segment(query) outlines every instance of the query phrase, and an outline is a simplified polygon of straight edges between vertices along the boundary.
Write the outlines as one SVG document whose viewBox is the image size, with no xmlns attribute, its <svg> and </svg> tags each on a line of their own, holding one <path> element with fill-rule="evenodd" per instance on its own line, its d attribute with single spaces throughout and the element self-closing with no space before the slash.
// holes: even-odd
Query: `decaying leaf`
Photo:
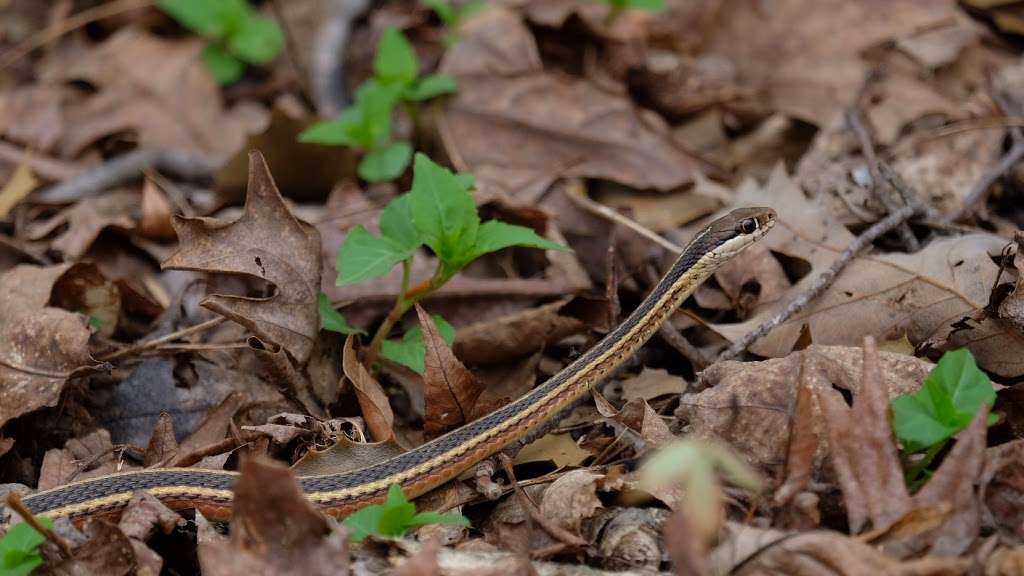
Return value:
<svg viewBox="0 0 1024 576">
<path fill-rule="evenodd" d="M 29 153 L 26 153 L 26 159 L 17 165 L 13 173 L 0 190 L 0 220 L 6 219 L 11 210 L 35 189 L 39 185 L 39 181 L 33 173 L 27 162 Z"/>
<path fill-rule="evenodd" d="M 387 397 L 378 381 L 372 376 L 359 359 L 355 349 L 355 337 L 351 335 L 346 340 L 343 352 L 343 369 L 346 376 L 352 384 L 368 429 L 372 438 L 379 442 L 391 439 L 394 435 L 393 425 L 394 421 L 394 416 Z"/>
<path fill-rule="evenodd" d="M 459 90 L 446 110 L 442 128 L 446 147 L 460 169 L 473 172 L 483 188 L 531 201 L 555 179 L 567 175 L 610 179 L 637 188 L 670 189 L 690 182 L 699 162 L 672 142 L 664 125 L 636 111 L 624 98 L 604 92 L 590 83 L 544 72 L 536 58 L 537 49 L 528 29 L 517 15 L 501 8 L 482 12 L 465 24 L 460 43 L 450 50 L 441 69 L 458 78 Z"/>
<path fill-rule="evenodd" d="M 560 477 L 547 488 L 540 503 L 540 512 L 546 517 L 556 522 L 565 529 L 578 533 L 584 520 L 594 515 L 603 505 L 597 495 L 597 482 L 604 476 L 587 470 L 574 470 Z"/>
<path fill-rule="evenodd" d="M 41 407 L 55 405 L 65 384 L 76 372 L 90 368 L 94 363 L 88 351 L 89 331 L 87 319 L 82 315 L 49 306 L 54 286 L 62 276 L 72 272 L 78 265 L 65 265 L 46 267 L 20 265 L 0 275 L 0 426 L 15 417 L 31 412 Z"/>
<path fill-rule="evenodd" d="M 204 306 L 248 328 L 263 340 L 282 346 L 301 366 L 308 360 L 319 328 L 318 299 L 322 266 L 319 235 L 313 227 L 297 219 L 286 206 L 259 152 L 253 151 L 250 155 L 249 181 L 244 213 L 237 221 L 226 223 L 213 219 L 176 217 L 174 223 L 180 242 L 180 249 L 163 264 L 163 268 L 234 274 L 269 282 L 276 291 L 271 296 L 257 298 L 213 293 L 202 302 Z"/>
<path fill-rule="evenodd" d="M 425 413 L 424 432 L 427 439 L 433 438 L 471 421 L 474 406 L 482 391 L 482 387 L 471 372 L 458 360 L 440 335 L 432 317 L 417 304 L 416 309 L 423 332 L 423 340 L 426 348 L 424 380 Z"/>
<path fill-rule="evenodd" d="M 112 192 L 96 197 L 84 198 L 51 218 L 37 223 L 31 227 L 31 237 L 37 240 L 45 237 L 55 230 L 61 230 L 50 244 L 68 260 L 78 260 L 87 252 L 103 230 L 110 228 L 129 231 L 136 227 L 130 213 L 138 208 L 138 195 L 134 192 L 122 190 Z"/>
<path fill-rule="evenodd" d="M 556 467 L 560 468 L 579 465 L 592 455 L 591 452 L 579 446 L 569 434 L 547 434 L 528 444 L 518 451 L 514 460 L 514 464 L 523 464 L 533 462 L 552 462 Z"/>
</svg>

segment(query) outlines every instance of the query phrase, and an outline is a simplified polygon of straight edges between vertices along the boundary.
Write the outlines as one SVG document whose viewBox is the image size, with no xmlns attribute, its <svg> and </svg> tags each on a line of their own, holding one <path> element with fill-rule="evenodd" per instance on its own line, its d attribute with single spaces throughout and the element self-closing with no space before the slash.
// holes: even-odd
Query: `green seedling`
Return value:
<svg viewBox="0 0 1024 576">
<path fill-rule="evenodd" d="M 461 514 L 452 513 L 422 512 L 417 513 L 415 504 L 408 501 L 398 484 L 391 484 L 385 503 L 367 506 L 347 517 L 343 522 L 351 531 L 351 541 L 360 542 L 369 536 L 384 538 L 397 538 L 403 536 L 410 530 L 431 524 L 455 525 L 469 527 L 471 522 Z"/>
<path fill-rule="evenodd" d="M 966 348 L 945 353 L 929 374 L 922 388 L 916 393 L 898 396 L 891 401 L 891 406 L 894 431 L 906 454 L 924 452 L 924 456 L 908 469 L 907 479 L 910 484 L 919 483 L 921 475 L 953 436 L 967 427 L 983 405 L 994 405 L 996 395 L 989 377 L 978 368 L 972 354 Z M 989 426 L 997 421 L 996 415 L 988 415 Z"/>
<path fill-rule="evenodd" d="M 666 7 L 665 0 L 596 0 L 611 7 L 613 13 L 617 14 L 629 9 L 656 12 L 664 11 Z"/>
<path fill-rule="evenodd" d="M 45 536 L 26 523 L 19 523 L 11 528 L 0 540 L 0 576 L 27 576 L 44 561 L 37 548 L 45 541 Z M 53 524 L 49 518 L 41 517 L 37 520 L 47 528 L 52 528 Z"/>
<path fill-rule="evenodd" d="M 408 142 L 392 142 L 392 118 L 395 107 L 400 103 L 406 103 L 406 110 L 414 124 L 418 123 L 415 107 L 411 104 L 456 91 L 454 79 L 442 74 L 419 75 L 417 58 L 410 43 L 400 31 L 390 27 L 381 36 L 374 62 L 374 76 L 357 89 L 353 105 L 341 113 L 336 119 L 317 123 L 299 135 L 300 142 L 347 146 L 363 150 L 364 154 L 358 166 L 358 176 L 369 182 L 379 182 L 394 179 L 404 173 L 412 157 L 413 148 Z"/>
<path fill-rule="evenodd" d="M 418 301 L 441 287 L 472 261 L 486 254 L 512 246 L 568 251 L 566 246 L 543 238 L 531 229 L 494 220 L 481 222 L 471 191 L 474 180 L 470 175 L 456 174 L 438 165 L 425 155 L 418 152 L 415 156 L 411 190 L 395 198 L 382 210 L 379 221 L 380 235 L 373 235 L 360 224 L 351 228 L 338 254 L 336 284 L 349 285 L 385 275 L 401 264 L 402 276 L 400 292 L 390 313 L 375 334 L 370 345 L 370 358 L 380 350 L 385 357 L 422 373 L 424 350 L 421 333 L 413 332 L 398 340 L 384 342 L 392 328 Z M 430 279 L 415 287 L 410 286 L 412 256 L 425 245 L 437 256 L 438 264 Z M 455 336 L 447 322 L 437 318 L 439 331 L 447 341 Z"/>
<path fill-rule="evenodd" d="M 424 4 L 431 8 L 439 18 L 445 29 L 442 38 L 442 42 L 447 49 L 453 46 L 458 42 L 458 35 L 457 30 L 462 21 L 486 6 L 485 0 L 477 0 L 465 3 L 459 6 L 454 5 L 448 0 L 424 0 Z"/>
<path fill-rule="evenodd" d="M 284 48 L 284 36 L 280 27 L 272 19 L 259 15 L 246 0 L 158 0 L 157 5 L 186 28 L 205 38 L 208 42 L 201 57 L 220 84 L 229 84 L 239 79 L 243 73 L 246 64 L 261 65 L 270 63 Z"/>
</svg>

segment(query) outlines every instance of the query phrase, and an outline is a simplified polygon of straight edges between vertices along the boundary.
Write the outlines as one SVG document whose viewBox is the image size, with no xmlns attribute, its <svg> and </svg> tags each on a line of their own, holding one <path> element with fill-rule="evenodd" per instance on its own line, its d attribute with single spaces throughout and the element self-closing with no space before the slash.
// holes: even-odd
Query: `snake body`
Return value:
<svg viewBox="0 0 1024 576">
<path fill-rule="evenodd" d="M 774 211 L 768 208 L 740 208 L 712 222 L 694 237 L 649 295 L 620 325 L 563 370 L 518 399 L 489 414 L 393 458 L 354 471 L 298 478 L 306 497 L 326 514 L 339 517 L 384 499 L 390 484 L 399 483 L 407 497 L 414 498 L 456 477 L 475 464 L 530 433 L 589 390 L 644 345 L 691 293 L 723 264 L 767 233 L 777 219 Z M 119 473 L 78 481 L 24 497 L 24 503 L 32 513 L 49 517 L 69 517 L 77 522 L 93 516 L 119 516 L 135 491 L 147 491 L 174 509 L 196 508 L 212 519 L 229 520 L 236 472 L 178 468 L 164 468 Z"/>
</svg>

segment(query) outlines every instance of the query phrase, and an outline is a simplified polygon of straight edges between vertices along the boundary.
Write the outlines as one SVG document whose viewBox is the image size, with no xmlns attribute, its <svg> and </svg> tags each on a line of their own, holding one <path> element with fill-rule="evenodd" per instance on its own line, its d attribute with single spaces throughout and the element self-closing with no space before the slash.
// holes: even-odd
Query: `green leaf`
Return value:
<svg viewBox="0 0 1024 576">
<path fill-rule="evenodd" d="M 455 10 L 451 3 L 446 0 L 426 0 L 423 2 L 432 9 L 445 26 L 451 26 L 457 23 L 457 15 Z"/>
<path fill-rule="evenodd" d="M 204 63 L 210 70 L 217 82 L 222 85 L 230 84 L 238 80 L 244 72 L 245 65 L 224 49 L 221 45 L 214 43 L 210 43 L 204 49 L 201 56 Z"/>
<path fill-rule="evenodd" d="M 360 177 L 369 182 L 380 182 L 394 179 L 402 175 L 411 160 L 413 150 L 410 144 L 406 142 L 396 142 L 368 153 L 361 160 L 358 167 L 358 173 Z"/>
<path fill-rule="evenodd" d="M 304 143 L 312 143 L 328 145 L 363 146 L 362 135 L 362 129 L 363 118 L 362 111 L 355 107 L 344 110 L 335 120 L 319 122 L 306 129 L 299 135 L 298 140 Z"/>
<path fill-rule="evenodd" d="M 357 225 L 350 230 L 337 256 L 338 276 L 335 283 L 340 286 L 358 282 L 387 274 L 394 266 L 412 255 L 413 250 L 399 245 L 387 237 L 372 236 L 362 225 Z"/>
<path fill-rule="evenodd" d="M 532 229 L 495 220 L 491 220 L 484 223 L 479 227 L 475 242 L 470 252 L 471 260 L 488 253 L 512 246 L 518 246 L 567 251 L 571 250 L 567 246 L 544 238 L 535 233 Z"/>
<path fill-rule="evenodd" d="M 968 426 L 983 404 L 994 405 L 996 394 L 988 376 L 978 368 L 970 352 L 965 349 L 945 353 L 929 374 L 922 388 L 918 392 L 899 396 L 891 402 L 894 431 L 907 452 L 916 452 L 930 447 L 949 438 Z M 995 416 L 989 416 L 990 425 L 995 421 Z"/>
<path fill-rule="evenodd" d="M 467 190 L 464 180 L 458 178 L 450 171 L 438 165 L 423 153 L 416 153 L 414 161 L 414 175 L 412 189 L 409 194 L 414 222 L 424 241 L 444 263 L 455 265 L 466 261 L 464 256 L 475 243 L 479 221 L 478 213 L 471 194 Z"/>
<path fill-rule="evenodd" d="M 625 4 L 627 8 L 657 12 L 664 11 L 666 7 L 665 0 L 626 0 Z"/>
<path fill-rule="evenodd" d="M 157 6 L 185 27 L 203 36 L 214 38 L 221 38 L 225 36 L 245 18 L 250 8 L 244 0 L 158 0 Z"/>
<path fill-rule="evenodd" d="M 421 101 L 430 99 L 440 95 L 454 93 L 457 89 L 457 83 L 453 78 L 447 75 L 438 73 L 425 76 L 421 78 L 409 89 L 405 92 L 404 97 L 409 100 L 414 101 Z"/>
<path fill-rule="evenodd" d="M 12 527 L 0 540 L 0 576 L 26 576 L 42 563 L 42 559 L 37 550 L 38 546 L 45 541 L 45 537 L 31 526 L 26 523 L 21 523 Z M 48 528 L 52 528 L 53 523 L 49 518 L 38 517 L 39 522 Z"/>
<path fill-rule="evenodd" d="M 235 33 L 230 35 L 227 43 L 229 51 L 243 61 L 253 64 L 265 64 L 271 61 L 280 53 L 284 46 L 284 36 L 282 30 L 274 20 L 258 15 L 252 14 L 246 16 Z"/>
<path fill-rule="evenodd" d="M 386 340 L 382 343 L 381 355 L 390 360 L 404 365 L 422 375 L 425 370 L 425 346 L 421 327 L 417 325 L 406 332 L 400 340 Z M 432 315 L 442 339 L 450 346 L 454 342 L 456 330 L 448 322 L 438 315 Z"/>
<path fill-rule="evenodd" d="M 413 222 L 412 212 L 410 199 L 408 194 L 402 194 L 391 201 L 381 213 L 379 223 L 382 235 L 389 238 L 404 249 L 411 250 L 419 247 L 423 242 L 418 231 Z"/>
<path fill-rule="evenodd" d="M 348 323 L 344 317 L 333 305 L 327 295 L 321 292 L 318 298 L 318 303 L 321 327 L 322 329 L 348 335 L 349 334 L 354 334 L 367 335 L 366 331 L 360 328 L 352 326 Z"/>
<path fill-rule="evenodd" d="M 379 42 L 374 62 L 375 77 L 383 83 L 394 84 L 404 88 L 412 84 L 416 79 L 418 72 L 418 62 L 412 46 L 401 31 L 392 27 L 384 31 Z"/>
<path fill-rule="evenodd" d="M 433 512 L 416 513 L 416 506 L 407 500 L 398 484 L 392 484 L 389 488 L 385 503 L 367 506 L 348 516 L 343 522 L 349 528 L 353 542 L 360 542 L 369 536 L 389 538 L 403 536 L 408 530 L 429 524 L 438 523 L 469 526 L 469 520 L 458 514 L 441 514 Z"/>
<path fill-rule="evenodd" d="M 381 146 L 391 138 L 391 121 L 394 109 L 401 96 L 401 87 L 376 81 L 372 79 L 360 86 L 356 94 L 356 106 L 362 114 L 362 124 L 365 134 L 360 138 L 364 148 L 371 149 Z"/>
</svg>

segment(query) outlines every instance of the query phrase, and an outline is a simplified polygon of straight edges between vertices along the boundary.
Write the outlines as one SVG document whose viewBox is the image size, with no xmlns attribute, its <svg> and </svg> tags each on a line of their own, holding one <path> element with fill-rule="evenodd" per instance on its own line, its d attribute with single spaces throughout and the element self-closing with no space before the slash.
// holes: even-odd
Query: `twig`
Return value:
<svg viewBox="0 0 1024 576">
<path fill-rule="evenodd" d="M 551 536 L 562 543 L 566 547 L 582 547 L 587 544 L 586 540 L 554 523 L 541 513 L 518 484 L 513 471 L 511 458 L 505 453 L 499 453 L 499 458 L 521 504 L 529 513 L 531 518 Z"/>
<path fill-rule="evenodd" d="M 624 215 L 587 197 L 582 185 L 578 179 L 568 183 L 565 189 L 567 197 L 580 208 L 627 228 L 674 254 L 682 253 L 682 248 Z"/>
<path fill-rule="evenodd" d="M 211 178 L 221 164 L 204 155 L 184 150 L 157 148 L 143 148 L 114 158 L 100 165 L 86 169 L 71 178 L 32 195 L 32 199 L 37 202 L 56 203 L 72 202 L 84 196 L 93 195 L 142 177 L 145 170 L 152 169 L 186 180 L 202 180 Z"/>
<path fill-rule="evenodd" d="M 99 358 L 101 361 L 108 362 L 139 353 L 148 349 L 156 348 L 160 346 L 195 333 L 207 330 L 217 326 L 227 320 L 225 317 L 218 317 L 171 333 L 161 337 L 124 348 Z"/>
<path fill-rule="evenodd" d="M 881 163 L 875 151 L 872 135 L 863 120 L 863 115 L 860 105 L 862 98 L 858 97 L 846 114 L 848 123 L 858 139 L 872 179 L 871 190 L 874 196 L 889 215 L 899 209 L 899 204 L 893 196 L 894 189 L 890 184 L 890 180 L 884 177 L 882 172 Z M 898 233 L 903 244 L 909 251 L 915 251 L 919 249 L 919 244 L 908 224 L 904 221 L 897 227 Z"/>
<path fill-rule="evenodd" d="M 154 348 L 154 352 L 170 352 L 193 351 L 213 351 L 226 350 L 247 349 L 251 347 L 248 343 L 244 342 L 214 343 L 172 343 L 160 345 Z"/>
<path fill-rule="evenodd" d="M 96 21 L 154 4 L 154 0 L 121 0 L 96 6 L 77 13 L 64 20 L 60 26 L 47 28 L 35 34 L 17 46 L 0 56 L 0 71 L 4 70 L 37 49 L 70 32 Z"/>
<path fill-rule="evenodd" d="M 66 541 L 55 534 L 51 529 L 40 523 L 24 504 L 21 498 L 17 493 L 9 492 L 6 497 L 5 502 L 6 506 L 13 510 L 29 525 L 56 545 L 66 559 L 72 558 L 72 551 L 69 545 Z"/>
<path fill-rule="evenodd" d="M 921 204 L 912 204 L 899 209 L 873 225 L 856 238 L 823 273 L 803 292 L 799 295 L 783 310 L 735 342 L 717 357 L 716 362 L 732 359 L 753 343 L 787 320 L 805 307 L 822 293 L 834 280 L 839 273 L 864 249 L 880 236 L 890 231 L 924 209 Z"/>
<path fill-rule="evenodd" d="M 985 201 L 993 184 L 1002 177 L 1024 158 L 1024 140 L 1017 140 L 1002 158 L 999 163 L 977 181 L 964 200 L 959 210 L 943 219 L 942 223 L 952 223 L 968 216 L 975 212 L 978 206 Z"/>
</svg>

